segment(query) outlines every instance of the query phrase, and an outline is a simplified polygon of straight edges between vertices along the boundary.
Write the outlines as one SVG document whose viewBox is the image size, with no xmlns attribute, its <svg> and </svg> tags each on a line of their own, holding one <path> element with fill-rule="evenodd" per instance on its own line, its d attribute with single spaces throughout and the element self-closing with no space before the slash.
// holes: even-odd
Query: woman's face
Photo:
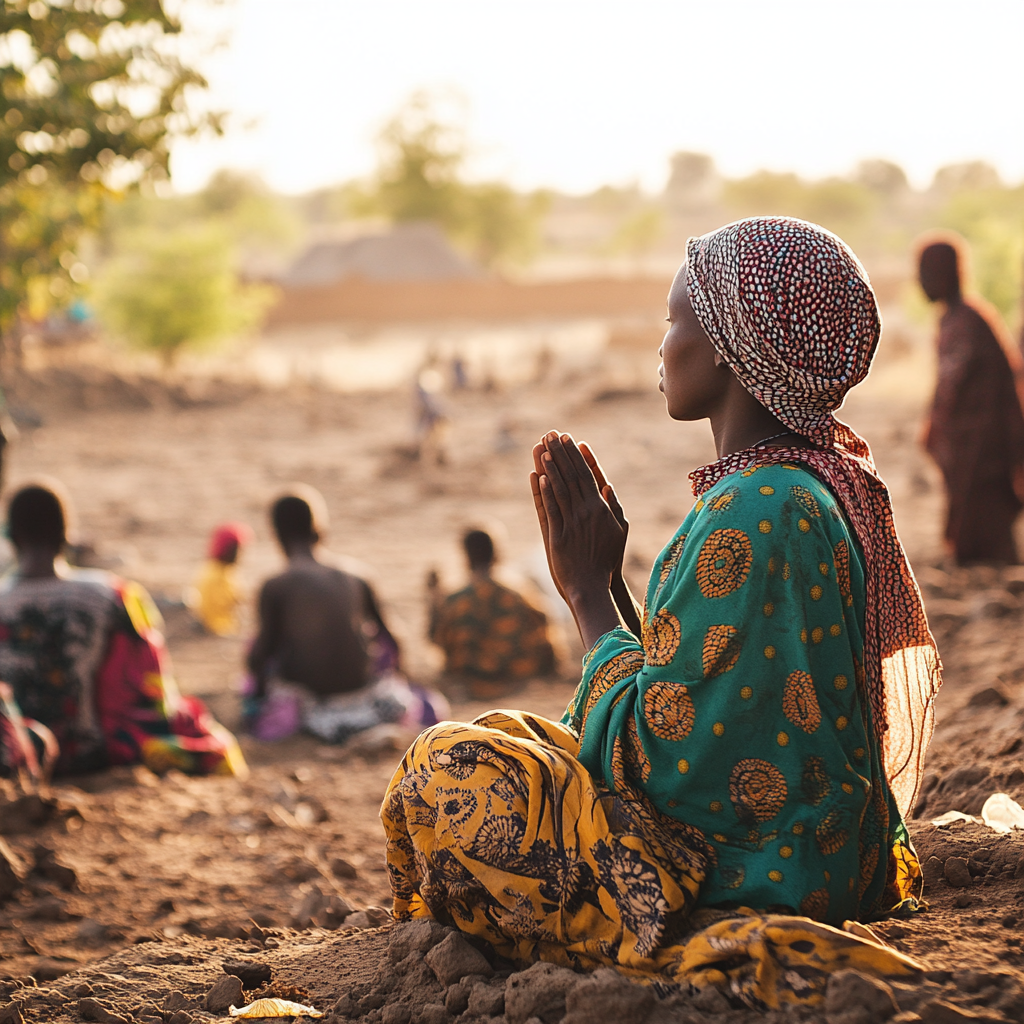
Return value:
<svg viewBox="0 0 1024 1024">
<path fill-rule="evenodd" d="M 708 418 L 724 396 L 733 375 L 726 365 L 719 359 L 690 302 L 686 287 L 687 266 L 684 262 L 676 274 L 668 298 L 668 328 L 660 349 L 662 360 L 660 389 L 665 394 L 667 410 L 672 419 L 688 421 Z"/>
</svg>

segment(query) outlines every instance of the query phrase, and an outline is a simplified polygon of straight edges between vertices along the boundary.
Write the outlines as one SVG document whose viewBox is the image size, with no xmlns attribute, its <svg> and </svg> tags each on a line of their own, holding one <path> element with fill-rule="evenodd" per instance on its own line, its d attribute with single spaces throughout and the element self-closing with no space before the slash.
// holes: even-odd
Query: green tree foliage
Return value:
<svg viewBox="0 0 1024 1024">
<path fill-rule="evenodd" d="M 95 298 L 102 321 L 110 330 L 138 348 L 158 352 L 166 364 L 170 366 L 185 347 L 198 348 L 253 327 L 273 295 L 268 287 L 240 284 L 234 269 L 234 250 L 229 240 L 219 230 L 184 228 L 172 233 L 146 234 L 106 264 L 95 288 Z"/>
<path fill-rule="evenodd" d="M 993 305 L 1006 320 L 1016 320 L 1019 311 L 1024 255 L 1024 186 L 1013 189 L 992 185 L 976 189 L 966 188 L 952 194 L 940 212 L 937 221 L 938 226 L 956 231 L 966 239 L 970 247 L 970 271 L 973 287 Z"/>
<path fill-rule="evenodd" d="M 381 216 L 395 223 L 426 221 L 436 223 L 452 241 L 464 247 L 484 266 L 494 267 L 504 263 L 522 262 L 532 254 L 537 244 L 537 225 L 549 202 L 543 192 L 523 197 L 501 182 L 469 183 L 464 178 L 468 149 L 462 130 L 438 117 L 434 100 L 426 93 L 416 93 L 385 126 L 378 139 L 380 158 L 375 176 L 361 188 L 350 189 L 347 196 L 353 214 Z"/>
<path fill-rule="evenodd" d="M 625 253 L 638 260 L 652 249 L 665 233 L 665 213 L 659 206 L 647 205 L 621 222 L 610 239 L 607 248 L 610 253 Z"/>
<path fill-rule="evenodd" d="M 813 182 L 804 182 L 794 174 L 759 171 L 751 176 L 726 182 L 723 188 L 723 203 L 738 216 L 777 215 L 797 217 L 820 224 L 852 242 L 859 238 L 870 221 L 877 204 L 877 197 L 863 183 L 835 177 Z"/>
<path fill-rule="evenodd" d="M 104 197 L 138 182 L 167 177 L 169 138 L 206 128 L 220 129 L 216 115 L 190 116 L 186 103 L 189 91 L 206 87 L 205 79 L 176 56 L 173 44 L 182 27 L 165 9 L 163 0 L 0 0 L 0 84 L 4 113 L 0 125 L 0 330 L 9 325 L 29 296 L 37 306 L 43 296 L 62 297 L 76 284 L 74 251 L 81 231 L 98 223 Z"/>
</svg>

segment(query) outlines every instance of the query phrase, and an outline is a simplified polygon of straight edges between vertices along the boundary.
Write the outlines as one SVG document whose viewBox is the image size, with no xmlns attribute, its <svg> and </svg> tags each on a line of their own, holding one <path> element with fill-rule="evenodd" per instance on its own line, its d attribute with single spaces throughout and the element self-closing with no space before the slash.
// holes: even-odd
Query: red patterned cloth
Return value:
<svg viewBox="0 0 1024 1024">
<path fill-rule="evenodd" d="M 887 777 L 902 815 L 908 816 L 914 804 L 933 727 L 933 701 L 941 683 L 941 665 L 918 588 L 897 533 L 888 490 L 876 471 L 868 444 L 833 415 L 849 390 L 866 376 L 880 336 L 880 316 L 866 272 L 844 242 L 818 226 L 790 218 L 748 218 L 687 242 L 687 288 L 694 310 L 713 345 L 746 389 L 785 425 L 814 442 L 815 448 L 756 447 L 731 454 L 690 474 L 694 492 L 699 497 L 724 476 L 757 464 L 798 463 L 811 467 L 836 494 L 862 548 L 867 570 L 864 671 Z"/>
</svg>

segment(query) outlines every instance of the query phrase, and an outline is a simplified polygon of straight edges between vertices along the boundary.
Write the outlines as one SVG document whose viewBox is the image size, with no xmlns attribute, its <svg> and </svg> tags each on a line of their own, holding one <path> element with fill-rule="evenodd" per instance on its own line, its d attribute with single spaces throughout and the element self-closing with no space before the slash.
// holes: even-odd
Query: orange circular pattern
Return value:
<svg viewBox="0 0 1024 1024">
<path fill-rule="evenodd" d="M 617 683 L 635 674 L 644 665 L 644 655 L 635 649 L 617 654 L 593 673 L 584 713 L 589 713 L 607 691 Z"/>
<path fill-rule="evenodd" d="M 629 717 L 627 725 L 627 739 L 624 751 L 624 760 L 627 771 L 633 778 L 645 782 L 649 780 L 652 770 L 652 765 L 641 742 L 638 732 L 635 717 Z"/>
<path fill-rule="evenodd" d="M 816 731 L 821 722 L 821 713 L 812 677 L 807 673 L 799 670 L 791 673 L 785 683 L 782 705 L 783 712 L 787 719 L 806 733 L 810 734 Z"/>
<path fill-rule="evenodd" d="M 676 567 L 682 554 L 687 535 L 683 534 L 676 539 L 670 546 L 668 553 L 662 563 L 659 575 L 659 583 L 663 584 Z"/>
<path fill-rule="evenodd" d="M 656 681 L 651 684 L 644 694 L 643 699 L 644 718 L 652 733 L 658 738 L 673 741 L 683 741 L 692 731 L 695 719 L 694 705 L 685 685 L 667 681 Z"/>
<path fill-rule="evenodd" d="M 743 822 L 765 822 L 771 820 L 782 810 L 788 795 L 788 790 L 783 773 L 774 765 L 762 759 L 748 758 L 738 762 L 731 772 L 729 783 L 730 796 L 737 816 Z"/>
<path fill-rule="evenodd" d="M 836 811 L 830 811 L 818 824 L 815 831 L 815 837 L 819 848 L 824 855 L 834 854 L 844 847 L 849 839 L 849 831 L 841 826 L 842 816 Z"/>
<path fill-rule="evenodd" d="M 874 844 L 866 849 L 862 848 L 860 852 L 860 868 L 858 886 L 858 900 L 863 899 L 865 893 L 874 879 L 878 866 L 880 853 L 878 844 Z"/>
<path fill-rule="evenodd" d="M 723 597 L 736 590 L 745 583 L 752 565 L 752 544 L 747 534 L 738 529 L 720 529 L 712 532 L 702 546 L 697 559 L 696 578 L 702 594 L 708 598 Z"/>
<path fill-rule="evenodd" d="M 797 485 L 790 488 L 790 493 L 794 500 L 805 512 L 814 517 L 821 517 L 820 507 L 812 492 L 801 486 Z"/>
<path fill-rule="evenodd" d="M 703 673 L 706 678 L 714 678 L 729 671 L 736 665 L 742 650 L 742 644 L 737 638 L 738 630 L 730 624 L 711 625 L 707 631 L 703 642 L 702 653 Z"/>
<path fill-rule="evenodd" d="M 824 761 L 820 756 L 812 755 L 805 762 L 802 770 L 801 781 L 802 798 L 813 806 L 817 806 L 831 793 L 831 782 Z"/>
<path fill-rule="evenodd" d="M 645 651 L 645 660 L 648 665 L 661 666 L 669 665 L 679 648 L 681 633 L 680 620 L 666 608 L 662 608 L 650 619 L 643 631 L 643 644 Z"/>
<path fill-rule="evenodd" d="M 850 559 L 849 550 L 846 540 L 841 540 L 833 547 L 833 557 L 836 568 L 836 576 L 841 595 L 847 605 L 852 604 L 852 589 L 850 571 Z"/>
<path fill-rule="evenodd" d="M 829 903 L 829 893 L 827 888 L 820 888 L 808 894 L 801 902 L 799 908 L 801 914 L 813 920 L 823 920 L 827 914 Z"/>
</svg>

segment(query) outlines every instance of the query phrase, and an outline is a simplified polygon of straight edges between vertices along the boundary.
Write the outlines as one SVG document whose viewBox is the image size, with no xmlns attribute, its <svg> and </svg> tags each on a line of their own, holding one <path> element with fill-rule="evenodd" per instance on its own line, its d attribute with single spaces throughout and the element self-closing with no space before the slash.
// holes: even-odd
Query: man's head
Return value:
<svg viewBox="0 0 1024 1024">
<path fill-rule="evenodd" d="M 490 534 L 480 529 L 471 529 L 464 534 L 463 543 L 471 571 L 488 570 L 492 567 L 496 559 L 495 546 Z"/>
<path fill-rule="evenodd" d="M 958 247 L 951 241 L 937 241 L 926 245 L 920 250 L 919 261 L 919 280 L 923 291 L 931 302 L 957 300 L 961 293 L 961 262 Z"/>
<path fill-rule="evenodd" d="M 313 546 L 321 540 L 326 530 L 327 517 L 326 506 L 321 495 L 311 487 L 301 485 L 278 498 L 271 507 L 271 520 L 281 546 L 286 550 L 298 546 Z"/>
<path fill-rule="evenodd" d="M 9 501 L 7 522 L 8 536 L 19 552 L 31 548 L 49 551 L 55 556 L 60 553 L 67 540 L 68 518 L 65 503 L 55 490 L 41 484 L 34 484 L 21 487 Z"/>
</svg>

